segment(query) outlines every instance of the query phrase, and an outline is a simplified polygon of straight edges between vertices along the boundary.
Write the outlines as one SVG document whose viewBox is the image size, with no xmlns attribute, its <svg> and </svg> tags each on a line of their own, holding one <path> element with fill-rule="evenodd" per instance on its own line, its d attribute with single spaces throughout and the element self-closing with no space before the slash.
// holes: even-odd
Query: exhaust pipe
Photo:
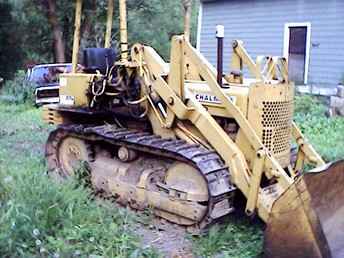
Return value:
<svg viewBox="0 0 344 258">
<path fill-rule="evenodd" d="M 224 26 L 222 25 L 217 25 L 216 29 L 217 47 L 217 81 L 221 88 L 222 87 L 223 87 L 222 81 L 223 73 L 223 48 L 224 30 Z"/>
</svg>

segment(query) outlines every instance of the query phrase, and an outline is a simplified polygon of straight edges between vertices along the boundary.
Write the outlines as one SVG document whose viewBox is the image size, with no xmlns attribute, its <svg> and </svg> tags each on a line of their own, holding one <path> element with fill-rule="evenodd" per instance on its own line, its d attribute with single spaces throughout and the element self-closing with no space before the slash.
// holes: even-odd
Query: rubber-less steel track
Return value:
<svg viewBox="0 0 344 258">
<path fill-rule="evenodd" d="M 148 153 L 157 156 L 188 163 L 197 169 L 202 175 L 207 182 L 209 195 L 208 208 L 207 214 L 202 221 L 198 224 L 198 228 L 203 228 L 218 218 L 231 212 L 231 208 L 227 209 L 226 214 L 220 214 L 223 212 L 216 211 L 217 204 L 221 206 L 221 202 L 228 199 L 229 203 L 232 203 L 233 194 L 236 189 L 230 182 L 230 174 L 228 169 L 224 164 L 222 160 L 216 152 L 195 144 L 190 144 L 183 140 L 168 139 L 164 139 L 159 136 L 153 135 L 149 133 L 141 132 L 124 128 L 115 128 L 109 125 L 97 126 L 73 125 L 64 125 L 59 127 L 50 134 L 46 147 L 46 158 L 53 162 L 57 162 L 56 152 L 58 135 L 70 136 L 82 139 L 89 142 L 100 141 L 109 143 L 116 146 L 124 146 L 143 153 Z"/>
</svg>

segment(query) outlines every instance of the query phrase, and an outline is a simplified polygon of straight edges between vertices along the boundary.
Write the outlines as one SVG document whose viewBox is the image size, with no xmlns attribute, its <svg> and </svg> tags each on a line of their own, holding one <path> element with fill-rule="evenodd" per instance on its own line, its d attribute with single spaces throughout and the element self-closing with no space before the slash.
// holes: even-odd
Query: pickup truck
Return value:
<svg viewBox="0 0 344 258">
<path fill-rule="evenodd" d="M 32 68 L 27 71 L 27 80 L 35 84 L 35 104 L 38 106 L 49 104 L 59 103 L 59 75 L 63 73 L 70 73 L 72 68 L 72 64 L 68 63 L 62 64 L 44 64 L 36 65 Z"/>
</svg>

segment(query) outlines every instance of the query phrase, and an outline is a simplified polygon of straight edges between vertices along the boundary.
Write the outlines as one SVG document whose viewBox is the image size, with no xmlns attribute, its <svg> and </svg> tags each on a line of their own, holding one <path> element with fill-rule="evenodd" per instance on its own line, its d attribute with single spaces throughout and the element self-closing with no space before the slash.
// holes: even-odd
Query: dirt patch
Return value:
<svg viewBox="0 0 344 258">
<path fill-rule="evenodd" d="M 169 258 L 193 258 L 195 257 L 192 252 L 192 242 L 188 239 L 188 235 L 185 228 L 168 222 L 165 220 L 154 218 L 149 225 L 143 225 L 139 223 L 135 226 L 135 230 L 137 234 L 141 237 L 144 247 L 152 247 L 159 251 L 164 257 Z"/>
</svg>

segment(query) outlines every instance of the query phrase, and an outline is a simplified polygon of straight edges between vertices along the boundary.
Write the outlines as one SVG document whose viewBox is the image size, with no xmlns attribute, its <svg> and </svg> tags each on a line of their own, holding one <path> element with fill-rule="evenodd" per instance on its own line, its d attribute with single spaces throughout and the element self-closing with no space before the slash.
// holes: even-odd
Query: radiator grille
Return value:
<svg viewBox="0 0 344 258">
<path fill-rule="evenodd" d="M 293 101 L 263 101 L 263 112 L 262 117 L 263 135 L 262 140 L 264 145 L 274 154 L 279 154 L 290 150 L 291 128 L 292 124 L 293 106 Z"/>
<path fill-rule="evenodd" d="M 37 98 L 55 98 L 59 97 L 59 89 L 47 89 L 41 90 L 43 89 L 38 89 L 36 95 L 37 93 Z"/>
</svg>

